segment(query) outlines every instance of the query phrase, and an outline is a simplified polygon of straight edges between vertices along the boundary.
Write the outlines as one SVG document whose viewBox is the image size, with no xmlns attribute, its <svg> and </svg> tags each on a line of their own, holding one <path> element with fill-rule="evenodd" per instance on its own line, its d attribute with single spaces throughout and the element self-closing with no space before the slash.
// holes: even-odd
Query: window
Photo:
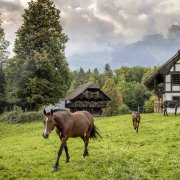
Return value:
<svg viewBox="0 0 180 180">
<path fill-rule="evenodd" d="M 180 85 L 180 74 L 172 74 L 172 85 Z"/>
<path fill-rule="evenodd" d="M 176 100 L 180 101 L 180 96 L 174 96 L 173 95 L 172 100 Z"/>
</svg>

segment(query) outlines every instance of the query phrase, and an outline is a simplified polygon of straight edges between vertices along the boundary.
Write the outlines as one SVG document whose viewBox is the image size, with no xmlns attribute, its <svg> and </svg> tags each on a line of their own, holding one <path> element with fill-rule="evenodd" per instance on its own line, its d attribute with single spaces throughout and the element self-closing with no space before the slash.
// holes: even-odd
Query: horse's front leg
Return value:
<svg viewBox="0 0 180 180">
<path fill-rule="evenodd" d="M 70 156 L 69 156 L 67 143 L 65 143 L 64 147 L 66 155 L 66 162 L 70 162 Z M 56 128 L 56 133 L 57 133 L 61 141 L 62 141 L 62 136 L 61 132 L 57 129 Z"/>
<path fill-rule="evenodd" d="M 139 123 L 138 122 L 136 129 L 137 134 L 138 133 Z"/>
<path fill-rule="evenodd" d="M 53 172 L 56 171 L 57 171 L 59 164 L 59 160 L 62 153 L 64 147 L 65 147 L 67 139 L 68 139 L 68 137 L 64 137 L 62 140 L 58 153 L 57 159 L 55 164 L 53 168 Z"/>
<path fill-rule="evenodd" d="M 135 126 L 135 122 L 136 121 L 132 120 L 133 124 L 134 131 L 136 129 Z"/>
</svg>

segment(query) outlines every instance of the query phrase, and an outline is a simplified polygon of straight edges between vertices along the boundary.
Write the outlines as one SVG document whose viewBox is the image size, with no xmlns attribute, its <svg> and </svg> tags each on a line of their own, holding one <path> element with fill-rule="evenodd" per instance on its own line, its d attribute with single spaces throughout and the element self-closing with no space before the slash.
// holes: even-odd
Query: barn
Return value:
<svg viewBox="0 0 180 180">
<path fill-rule="evenodd" d="M 158 100 L 155 104 L 155 111 L 157 112 L 161 112 L 161 103 L 166 100 L 179 100 L 180 102 L 180 49 L 176 54 L 161 66 L 152 74 L 144 81 L 144 85 L 150 90 L 153 90 L 156 95 L 157 95 L 158 99 Z M 172 109 L 168 109 L 168 112 L 174 112 L 174 110 Z M 180 112 L 180 108 L 179 107 L 178 112 Z"/>
<path fill-rule="evenodd" d="M 74 112 L 82 110 L 86 110 L 88 111 L 95 116 L 99 116 L 102 115 L 102 109 L 106 107 L 107 102 L 111 100 L 101 89 L 94 84 L 92 83 L 88 83 L 81 85 L 66 97 L 65 98 L 65 108 L 67 108 L 71 111 L 69 112 Z"/>
</svg>

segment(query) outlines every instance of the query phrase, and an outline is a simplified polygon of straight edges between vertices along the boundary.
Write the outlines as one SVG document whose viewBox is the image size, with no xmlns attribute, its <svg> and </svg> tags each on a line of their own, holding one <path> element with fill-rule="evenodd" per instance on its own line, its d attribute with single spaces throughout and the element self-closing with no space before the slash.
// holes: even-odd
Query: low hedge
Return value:
<svg viewBox="0 0 180 180">
<path fill-rule="evenodd" d="M 42 111 L 25 112 L 14 111 L 10 111 L 12 112 L 7 112 L 3 113 L 0 117 L 0 122 L 13 123 L 23 123 L 35 121 L 39 121 L 42 120 L 43 116 Z"/>
</svg>

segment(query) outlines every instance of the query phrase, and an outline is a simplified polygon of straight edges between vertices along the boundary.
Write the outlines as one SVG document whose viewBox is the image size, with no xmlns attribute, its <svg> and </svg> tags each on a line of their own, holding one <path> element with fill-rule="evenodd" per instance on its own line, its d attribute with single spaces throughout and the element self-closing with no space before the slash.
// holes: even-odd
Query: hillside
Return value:
<svg viewBox="0 0 180 180">
<path fill-rule="evenodd" d="M 146 179 L 152 179 L 156 178 L 161 179 L 178 179 L 180 175 L 180 115 L 176 116 L 170 114 L 170 117 L 163 117 L 162 114 L 144 114 L 142 118 L 139 130 L 139 134 L 134 133 L 130 115 L 125 115 L 103 118 L 97 118 L 95 121 L 96 126 L 99 128 L 102 134 L 103 138 L 96 141 L 90 140 L 89 147 L 89 157 L 83 160 L 82 155 L 84 147 L 82 139 L 69 139 L 68 142 L 71 162 L 67 164 L 65 162 L 65 156 L 64 151 L 61 158 L 59 168 L 56 173 L 51 173 L 52 167 L 54 163 L 59 146 L 58 136 L 53 132 L 48 140 L 43 139 L 42 135 L 43 129 L 43 122 L 37 122 L 21 124 L 8 124 L 0 123 L 0 179 L 74 179 Z"/>
</svg>

